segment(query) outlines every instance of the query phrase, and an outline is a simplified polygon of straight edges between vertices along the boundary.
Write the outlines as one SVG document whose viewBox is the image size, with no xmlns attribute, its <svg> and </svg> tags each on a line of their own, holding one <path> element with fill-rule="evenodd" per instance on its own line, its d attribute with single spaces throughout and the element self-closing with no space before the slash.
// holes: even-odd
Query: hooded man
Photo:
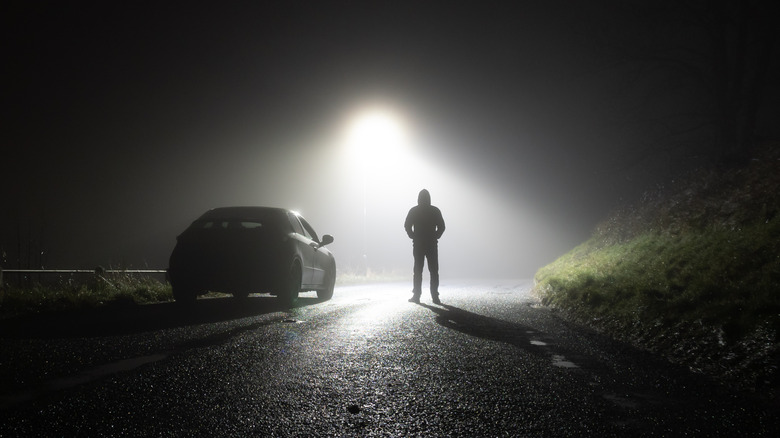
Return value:
<svg viewBox="0 0 780 438">
<path fill-rule="evenodd" d="M 413 279 L 413 295 L 409 302 L 420 303 L 422 275 L 425 259 L 427 258 L 430 275 L 430 289 L 432 300 L 435 304 L 440 304 L 438 288 L 439 283 L 438 264 L 438 241 L 445 229 L 445 224 L 440 210 L 431 204 L 430 192 L 424 189 L 419 192 L 417 206 L 411 208 L 406 218 L 404 227 L 409 238 L 413 240 L 413 254 L 414 258 Z"/>
</svg>

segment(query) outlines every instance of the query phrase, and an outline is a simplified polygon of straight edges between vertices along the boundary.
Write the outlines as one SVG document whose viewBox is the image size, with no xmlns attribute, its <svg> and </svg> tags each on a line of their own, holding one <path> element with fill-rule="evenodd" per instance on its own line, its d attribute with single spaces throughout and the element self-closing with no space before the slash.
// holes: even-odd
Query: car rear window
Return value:
<svg viewBox="0 0 780 438">
<path fill-rule="evenodd" d="M 252 220 L 240 220 L 228 219 L 222 220 L 216 219 L 214 220 L 209 220 L 197 221 L 193 224 L 193 228 L 198 229 L 258 229 L 266 226 L 263 222 Z"/>
</svg>

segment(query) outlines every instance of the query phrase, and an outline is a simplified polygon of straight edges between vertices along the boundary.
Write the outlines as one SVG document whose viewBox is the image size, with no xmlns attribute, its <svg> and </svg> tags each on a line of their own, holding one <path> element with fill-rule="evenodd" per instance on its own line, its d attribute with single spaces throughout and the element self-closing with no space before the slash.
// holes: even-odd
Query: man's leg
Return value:
<svg viewBox="0 0 780 438">
<path fill-rule="evenodd" d="M 436 304 L 439 300 L 439 293 L 438 289 L 439 285 L 439 271 L 438 252 L 437 245 L 435 244 L 429 248 L 427 252 L 428 266 L 430 274 L 430 290 L 432 299 Z"/>
<path fill-rule="evenodd" d="M 424 265 L 425 254 L 424 249 L 421 245 L 414 244 L 413 249 L 414 264 L 413 269 L 413 296 L 411 301 L 415 300 L 418 302 L 421 295 L 422 273 Z"/>
</svg>

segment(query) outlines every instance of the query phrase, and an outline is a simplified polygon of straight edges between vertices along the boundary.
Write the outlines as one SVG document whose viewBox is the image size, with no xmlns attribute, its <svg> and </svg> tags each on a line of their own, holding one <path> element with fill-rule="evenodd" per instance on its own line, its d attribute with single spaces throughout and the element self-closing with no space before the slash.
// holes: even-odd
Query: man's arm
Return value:
<svg viewBox="0 0 780 438">
<path fill-rule="evenodd" d="M 413 225 L 413 214 L 414 208 L 412 208 L 408 213 L 406 219 L 405 218 L 404 228 L 409 238 L 412 239 L 414 238 Z"/>
<path fill-rule="evenodd" d="M 438 239 L 441 237 L 445 230 L 445 224 L 441 212 L 437 207 L 437 212 L 436 233 L 436 238 Z"/>
</svg>

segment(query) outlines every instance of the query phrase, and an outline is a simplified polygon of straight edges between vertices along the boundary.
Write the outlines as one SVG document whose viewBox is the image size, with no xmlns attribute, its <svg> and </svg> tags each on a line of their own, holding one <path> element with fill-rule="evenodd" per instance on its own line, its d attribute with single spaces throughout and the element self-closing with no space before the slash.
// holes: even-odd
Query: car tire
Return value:
<svg viewBox="0 0 780 438">
<path fill-rule="evenodd" d="M 296 304 L 301 286 L 302 278 L 302 269 L 300 264 L 296 260 L 291 267 L 286 277 L 282 279 L 282 285 L 277 297 L 282 306 L 287 308 L 292 307 Z"/>
<path fill-rule="evenodd" d="M 317 296 L 319 299 L 324 301 L 332 298 L 335 286 L 336 276 L 336 268 L 334 262 L 331 267 L 327 271 L 325 275 L 325 280 L 324 285 L 326 286 L 322 289 L 317 290 Z"/>
</svg>

